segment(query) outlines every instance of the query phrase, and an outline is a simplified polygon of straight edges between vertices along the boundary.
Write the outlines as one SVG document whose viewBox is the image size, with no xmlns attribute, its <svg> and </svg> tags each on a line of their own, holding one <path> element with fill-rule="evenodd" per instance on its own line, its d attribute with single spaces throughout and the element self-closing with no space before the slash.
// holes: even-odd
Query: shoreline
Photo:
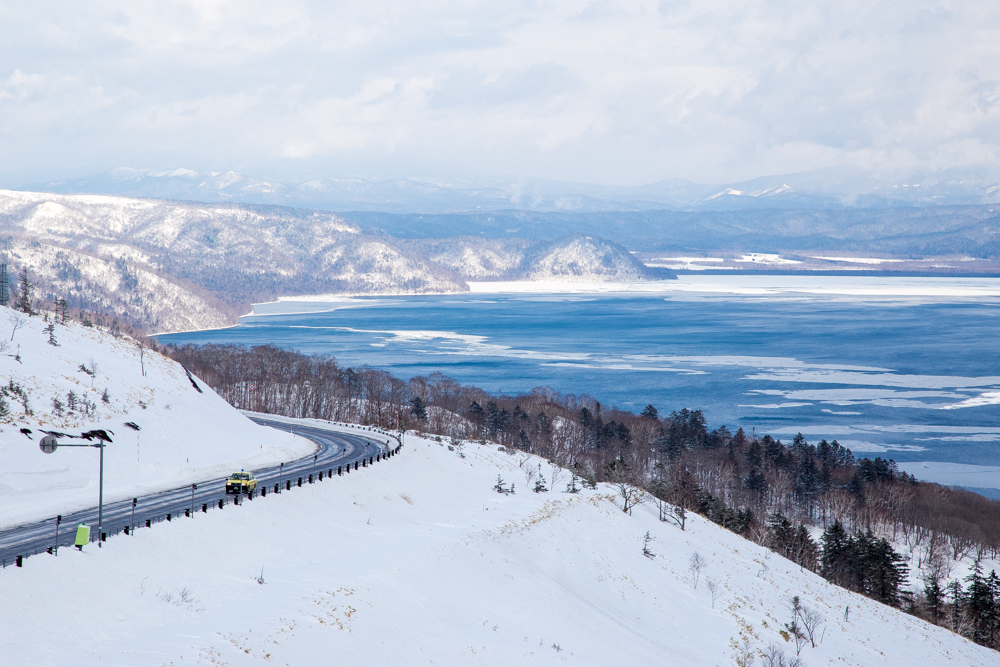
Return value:
<svg viewBox="0 0 1000 667">
<path fill-rule="evenodd" d="M 903 272 L 865 271 L 709 270 L 681 271 L 679 279 L 632 282 L 561 281 L 468 281 L 469 290 L 461 292 L 388 292 L 281 296 L 275 300 L 250 304 L 252 309 L 232 325 L 175 331 L 150 333 L 150 337 L 224 330 L 238 327 L 244 318 L 278 315 L 296 315 L 328 312 L 345 307 L 363 307 L 363 300 L 376 299 L 434 296 L 491 295 L 551 295 L 609 296 L 622 295 L 784 298 L 796 297 L 904 300 L 920 299 L 961 301 L 1000 298 L 1000 275 L 944 275 L 938 274 L 910 275 Z M 303 308 L 283 310 L 281 304 L 302 304 Z M 274 307 L 274 312 L 261 311 L 266 306 Z"/>
</svg>

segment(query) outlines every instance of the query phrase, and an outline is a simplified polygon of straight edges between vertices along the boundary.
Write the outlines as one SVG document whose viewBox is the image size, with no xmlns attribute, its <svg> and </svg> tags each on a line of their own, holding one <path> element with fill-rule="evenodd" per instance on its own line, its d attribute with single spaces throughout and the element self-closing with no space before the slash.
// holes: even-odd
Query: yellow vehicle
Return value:
<svg viewBox="0 0 1000 667">
<path fill-rule="evenodd" d="M 252 472 L 241 471 L 234 473 L 226 480 L 226 494 L 250 494 L 256 489 L 257 481 Z"/>
</svg>

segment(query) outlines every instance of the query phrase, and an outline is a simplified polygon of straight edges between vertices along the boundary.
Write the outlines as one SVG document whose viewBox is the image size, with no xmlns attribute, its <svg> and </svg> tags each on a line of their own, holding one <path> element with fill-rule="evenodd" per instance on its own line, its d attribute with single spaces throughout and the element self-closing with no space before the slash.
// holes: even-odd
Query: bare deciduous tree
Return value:
<svg viewBox="0 0 1000 667">
<path fill-rule="evenodd" d="M 712 608 L 714 609 L 715 602 L 721 594 L 721 590 L 717 583 L 710 579 L 706 579 L 706 586 L 710 594 L 712 602 Z"/>
<path fill-rule="evenodd" d="M 10 341 L 13 341 L 15 333 L 26 325 L 28 321 L 26 317 L 17 311 L 13 311 L 8 315 L 8 320 L 12 327 L 12 331 Z"/>
<path fill-rule="evenodd" d="M 802 625 L 812 647 L 816 648 L 818 640 L 820 636 L 820 628 L 824 625 L 825 619 L 817 610 L 804 606 L 803 605 L 800 615 Z"/>
<path fill-rule="evenodd" d="M 702 572 L 707 565 L 707 561 L 701 556 L 699 552 L 695 551 L 690 558 L 689 563 L 689 571 L 691 571 L 693 588 L 697 589 L 700 577 Z"/>
</svg>

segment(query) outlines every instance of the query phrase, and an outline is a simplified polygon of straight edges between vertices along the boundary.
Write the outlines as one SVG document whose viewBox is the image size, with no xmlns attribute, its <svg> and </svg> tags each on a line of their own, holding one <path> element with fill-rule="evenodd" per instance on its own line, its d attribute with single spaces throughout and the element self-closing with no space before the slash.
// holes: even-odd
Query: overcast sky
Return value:
<svg viewBox="0 0 1000 667">
<path fill-rule="evenodd" d="M 0 179 L 6 184 L 95 173 L 119 166 L 229 171 L 296 180 L 337 175 L 475 177 L 492 174 L 629 185 L 677 177 L 715 183 L 843 164 L 885 169 L 936 168 L 998 160 L 1000 144 L 1000 3 L 995 1 L 925 2 L 919 0 L 744 2 L 717 0 L 646 2 L 384 2 L 211 1 L 48 2 L 7 0 L 0 5 Z"/>
</svg>

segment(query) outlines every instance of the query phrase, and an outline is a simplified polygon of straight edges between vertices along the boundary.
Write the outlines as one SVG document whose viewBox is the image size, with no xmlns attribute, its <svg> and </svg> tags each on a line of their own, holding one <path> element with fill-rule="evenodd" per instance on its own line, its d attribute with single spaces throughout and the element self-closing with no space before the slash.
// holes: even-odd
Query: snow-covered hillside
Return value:
<svg viewBox="0 0 1000 667">
<path fill-rule="evenodd" d="M 74 323 L 53 325 L 52 346 L 42 316 L 29 317 L 0 306 L 0 414 L 0 526 L 8 526 L 23 520 L 42 518 L 96 504 L 98 493 L 98 450 L 83 448 L 62 448 L 51 454 L 41 453 L 38 444 L 44 430 L 72 435 L 99 428 L 114 434 L 105 451 L 105 499 L 110 500 L 226 474 L 234 467 L 252 467 L 308 455 L 314 444 L 253 423 L 195 378 L 200 393 L 179 364 L 149 349 L 141 352 L 135 342 Z M 60 437 L 60 442 L 83 444 L 84 440 Z M 125 425 L 129 421 L 140 428 L 139 432 Z M 14 331 L 15 320 L 24 323 Z"/>
<path fill-rule="evenodd" d="M 515 238 L 497 239 L 470 237 L 408 241 L 408 245 L 435 263 L 470 281 L 638 282 L 674 277 L 671 273 L 654 271 L 635 258 L 621 245 L 594 236 L 571 235 L 551 242 L 541 242 Z"/>
<path fill-rule="evenodd" d="M 64 195 L 0 190 L 0 232 L 8 238 L 0 249 L 17 271 L 26 266 L 42 297 L 65 298 L 71 306 L 116 313 L 131 324 L 159 332 L 232 325 L 251 303 L 285 295 L 329 293 L 409 293 L 463 291 L 468 288 L 445 270 L 395 247 L 390 238 L 360 234 L 358 228 L 333 213 L 235 204 L 203 204 L 94 195 Z"/>
<path fill-rule="evenodd" d="M 652 271 L 633 257 L 624 247 L 606 240 L 589 236 L 574 236 L 554 243 L 544 248 L 535 257 L 530 257 L 525 268 L 526 278 L 533 281 L 595 281 L 636 282 L 653 279 Z"/>
<path fill-rule="evenodd" d="M 408 436 L 401 455 L 363 471 L 265 499 L 113 538 L 103 548 L 28 559 L 23 568 L 0 572 L 0 597 L 14 613 L 0 626 L 0 643 L 10 664 L 73 665 L 529 665 L 766 665 L 761 652 L 781 651 L 788 666 L 797 646 L 781 634 L 791 617 L 791 596 L 819 616 L 813 639 L 801 646 L 801 664 L 885 666 L 1000 665 L 1000 655 L 947 631 L 839 588 L 752 543 L 696 516 L 690 517 L 685 530 L 659 520 L 655 508 L 641 504 L 629 515 L 621 512 L 611 487 L 565 494 L 568 476 L 556 477 L 547 463 L 540 469 L 553 491 L 532 494 L 524 470 L 541 462 L 472 443 L 459 448 Z M 516 494 L 495 493 L 498 474 Z M 704 565 L 692 570 L 695 555 Z"/>
</svg>

